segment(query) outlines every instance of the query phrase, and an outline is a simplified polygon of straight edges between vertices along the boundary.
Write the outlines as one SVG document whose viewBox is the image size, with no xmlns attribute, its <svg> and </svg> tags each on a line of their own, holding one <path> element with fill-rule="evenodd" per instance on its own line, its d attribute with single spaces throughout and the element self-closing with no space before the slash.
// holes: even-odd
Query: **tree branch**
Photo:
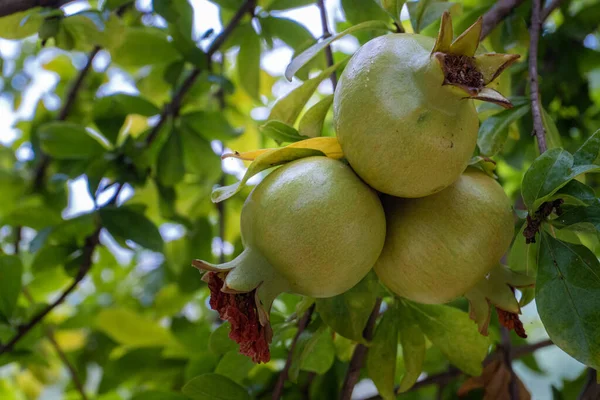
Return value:
<svg viewBox="0 0 600 400">
<path fill-rule="evenodd" d="M 512 366 L 512 346 L 510 338 L 510 334 L 509 330 L 505 327 L 501 327 L 501 332 L 502 346 L 501 348 L 504 362 L 510 374 L 509 389 L 510 400 L 520 400 L 519 391 L 517 382 L 517 378 Z"/>
<path fill-rule="evenodd" d="M 33 8 L 38 7 L 50 7 L 57 8 L 76 0 L 0 0 L 0 17 L 7 16 L 19 12 L 26 11 Z"/>
<path fill-rule="evenodd" d="M 327 12 L 324 4 L 324 0 L 317 0 L 317 5 L 320 11 L 320 16 L 323 33 L 323 39 L 326 39 L 331 36 L 331 33 L 328 26 Z M 325 46 L 325 55 L 327 60 L 327 64 L 330 66 L 334 65 L 334 60 L 331 45 Z M 337 84 L 337 76 L 335 71 L 333 71 L 330 77 L 332 84 L 333 90 L 335 91 Z"/>
<path fill-rule="evenodd" d="M 559 7 L 563 0 L 552 0 L 546 7 L 542 12 L 541 21 L 545 21 L 555 9 Z"/>
<path fill-rule="evenodd" d="M 287 359 L 284 367 L 279 375 L 279 376 L 272 393 L 272 400 L 278 400 L 282 398 L 284 387 L 285 382 L 287 379 L 290 367 L 292 363 L 294 350 L 299 338 L 308 325 L 310 321 L 315 308 L 314 302 L 310 307 L 304 314 L 298 322 L 298 329 L 296 334 L 291 344 Z"/>
<path fill-rule="evenodd" d="M 547 149 L 546 138 L 546 134 L 543 122 L 538 80 L 538 43 L 542 24 L 541 17 L 541 0 L 532 0 L 532 12 L 530 32 L 529 66 L 530 84 L 531 107 L 533 119 L 533 132 L 537 138 L 540 154 L 544 153 Z"/>
<path fill-rule="evenodd" d="M 199 67 L 195 67 L 182 84 L 173 97 L 172 101 L 163 108 L 159 120 L 149 134 L 146 140 L 146 144 L 149 145 L 155 140 L 162 127 L 167 120 L 169 116 L 177 115 L 180 109 L 185 96 L 191 88 L 202 71 Z M 253 14 L 256 0 L 246 0 L 246 2 L 241 6 L 225 28 L 214 40 L 207 51 L 206 56 L 209 61 L 212 57 L 219 49 L 237 26 L 246 13 Z"/>
<path fill-rule="evenodd" d="M 93 62 L 93 60 L 100 50 L 100 46 L 95 46 L 88 56 L 88 60 L 85 66 L 79 73 L 66 95 L 64 103 L 58 114 L 57 119 L 59 121 L 65 121 L 71 111 L 77 97 L 78 92 L 82 87 L 85 79 L 91 69 Z M 45 175 L 50 162 L 49 156 L 41 152 L 41 159 L 34 173 L 34 189 L 39 190 L 43 187 Z"/>
<path fill-rule="evenodd" d="M 62 349 L 56 340 L 51 330 L 47 327 L 42 325 L 44 329 L 44 333 L 46 337 L 52 345 L 62 362 L 68 370 L 72 380 L 76 388 L 80 395 L 82 400 L 88 400 L 84 387 L 76 369 L 71 363 Z M 34 300 L 26 287 L 23 287 L 23 294 L 33 306 Z"/>
<path fill-rule="evenodd" d="M 600 396 L 600 386 L 597 382 L 597 371 L 592 368 L 588 368 L 587 378 L 584 384 L 578 397 L 578 400 L 597 400 Z"/>
<path fill-rule="evenodd" d="M 483 19 L 483 25 L 481 35 L 481 39 L 487 37 L 491 32 L 502 20 L 508 16 L 513 9 L 517 7 L 525 1 L 523 0 L 499 0 L 493 7 L 484 14 Z"/>
<path fill-rule="evenodd" d="M 80 268 L 73 282 L 62 293 L 57 300 L 56 300 L 36 315 L 26 324 L 19 327 L 17 333 L 9 342 L 4 345 L 0 346 L 0 355 L 11 351 L 18 342 L 22 339 L 53 310 L 58 306 L 63 303 L 68 296 L 77 288 L 80 282 L 84 279 L 92 264 L 92 257 L 95 249 L 99 242 L 99 237 L 100 229 L 97 229 L 93 234 L 86 238 L 82 256 L 83 260 L 80 266 Z"/>
<path fill-rule="evenodd" d="M 448 371 L 438 374 L 429 376 L 422 380 L 417 382 L 405 393 L 415 391 L 424 387 L 435 384 L 446 384 L 463 375 L 463 372 L 453 366 Z M 512 354 L 512 359 L 517 359 L 532 353 L 540 349 L 553 345 L 554 343 L 548 339 L 536 343 L 519 346 L 514 348 Z M 504 355 L 497 351 L 488 356 L 482 364 L 486 365 Z M 376 395 L 363 400 L 381 400 L 381 396 Z M 396 394 L 400 394 L 397 388 L 396 390 Z"/>
<path fill-rule="evenodd" d="M 350 400 L 355 386 L 358 380 L 368 349 L 366 345 L 360 343 L 356 345 L 341 391 L 340 400 Z M 370 315 L 363 333 L 364 339 L 368 341 L 372 340 L 376 322 L 379 312 L 382 300 L 381 298 L 377 298 L 375 305 Z"/>
</svg>

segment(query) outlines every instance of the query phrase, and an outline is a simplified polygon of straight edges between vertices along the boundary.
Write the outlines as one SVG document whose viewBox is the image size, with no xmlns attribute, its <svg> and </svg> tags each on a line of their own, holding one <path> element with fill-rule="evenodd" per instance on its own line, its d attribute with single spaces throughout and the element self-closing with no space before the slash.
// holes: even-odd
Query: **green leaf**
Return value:
<svg viewBox="0 0 600 400">
<path fill-rule="evenodd" d="M 12 317 L 21 290 L 22 282 L 23 267 L 20 258 L 13 256 L 2 255 L 0 258 L 0 315 L 4 317 L 7 320 Z"/>
<path fill-rule="evenodd" d="M 294 50 L 299 50 L 309 41 L 314 41 L 315 39 L 307 28 L 296 21 L 291 19 L 269 16 L 260 19 L 261 26 L 264 35 L 268 36 L 269 39 L 278 38 Z"/>
<path fill-rule="evenodd" d="M 399 310 L 398 317 L 400 342 L 402 346 L 402 355 L 404 363 L 405 371 L 399 387 L 399 392 L 404 392 L 410 389 L 416 382 L 422 372 L 425 359 L 426 351 L 425 335 L 414 318 L 409 308 L 402 304 L 399 304 Z"/>
<path fill-rule="evenodd" d="M 552 238 L 547 232 L 542 232 L 540 248 L 539 265 L 536 286 L 536 304 L 539 315 L 551 340 L 561 349 L 579 361 L 595 369 L 600 368 L 600 336 L 597 331 L 597 327 L 600 323 L 600 264 L 597 258 L 590 250 L 583 246 L 566 243 Z"/>
<path fill-rule="evenodd" d="M 261 133 L 266 136 L 276 141 L 278 144 L 295 142 L 306 139 L 309 137 L 299 135 L 301 134 L 294 128 L 280 121 L 272 120 L 263 125 L 259 128 Z"/>
<path fill-rule="evenodd" d="M 547 151 L 536 159 L 527 171 L 524 176 L 522 184 L 522 195 L 525 204 L 531 212 L 535 212 L 541 204 L 548 200 L 553 194 L 577 176 L 583 173 L 598 170 L 600 167 L 592 164 L 578 164 L 587 160 L 586 156 L 578 150 L 577 164 L 575 158 L 568 152 L 560 148 L 556 148 Z"/>
<path fill-rule="evenodd" d="M 465 312 L 453 307 L 444 305 L 429 305 L 413 303 L 409 303 L 420 327 L 430 341 L 441 350 L 451 363 L 469 375 L 478 376 L 482 373 L 482 363 L 488 352 L 489 339 L 479 334 L 477 327 Z"/>
<path fill-rule="evenodd" d="M 40 271 L 46 269 L 50 269 L 57 266 L 64 264 L 68 257 L 73 251 L 69 246 L 63 246 L 60 245 L 56 246 L 48 246 L 43 248 L 35 254 L 34 259 L 32 263 L 32 271 Z"/>
<path fill-rule="evenodd" d="M 130 207 L 105 207 L 99 211 L 100 216 L 103 226 L 108 230 L 111 235 L 124 240 L 131 240 L 141 246 L 157 252 L 162 252 L 164 245 L 163 240 L 156 226 L 144 215 Z"/>
<path fill-rule="evenodd" d="M 563 147 L 561 137 L 557 127 L 555 123 L 552 118 L 542 106 L 542 122 L 546 132 L 546 137 L 547 147 L 550 149 L 554 148 Z M 537 144 L 537 138 L 536 141 Z"/>
<path fill-rule="evenodd" d="M 273 107 L 269 116 L 268 120 L 276 120 L 285 123 L 289 125 L 293 125 L 304 107 L 314 93 L 321 82 L 328 77 L 348 60 L 345 60 L 330 67 L 323 71 L 316 77 L 308 80 L 277 101 Z"/>
<path fill-rule="evenodd" d="M 91 136 L 83 126 L 70 122 L 63 122 L 56 121 L 43 124 L 38 129 L 38 133 L 42 149 L 49 155 L 58 159 L 65 159 L 82 160 L 97 157 L 103 154 L 106 150 L 100 142 Z"/>
<path fill-rule="evenodd" d="M 598 158 L 600 155 L 600 130 L 598 130 L 593 134 L 592 134 L 580 148 L 573 154 L 574 160 L 574 164 L 579 165 L 594 164 L 598 164 Z"/>
<path fill-rule="evenodd" d="M 527 225 L 525 222 L 519 232 L 515 237 L 508 256 L 508 266 L 514 271 L 523 273 L 529 276 L 535 276 L 538 268 L 537 262 L 538 256 L 538 242 L 527 244 L 523 232 Z"/>
<path fill-rule="evenodd" d="M 22 39 L 35 34 L 38 30 L 44 20 L 40 12 L 40 8 L 33 8 L 26 11 L 16 13 L 0 18 L 0 38 L 12 40 Z"/>
<path fill-rule="evenodd" d="M 499 152 L 502 148 L 508 136 L 508 129 L 511 124 L 517 121 L 529 112 L 530 107 L 528 104 L 502 111 L 486 119 L 480 126 L 477 141 L 478 146 L 482 155 L 491 157 Z"/>
<path fill-rule="evenodd" d="M 140 67 L 148 65 L 169 64 L 181 58 L 180 54 L 174 46 L 168 39 L 167 34 L 163 31 L 155 28 L 143 27 L 133 27 L 126 30 L 123 40 L 117 48 L 109 49 L 114 62 L 125 67 Z"/>
<path fill-rule="evenodd" d="M 190 381 L 183 387 L 182 392 L 193 400 L 251 400 L 248 392 L 241 386 L 227 377 L 214 373 L 198 376 Z"/>
<path fill-rule="evenodd" d="M 256 33 L 250 24 L 239 27 L 238 29 L 245 28 L 241 36 L 240 49 L 237 58 L 237 72 L 240 85 L 246 92 L 250 96 L 255 100 L 260 102 L 259 88 L 260 86 L 260 67 L 261 45 L 260 37 Z"/>
<path fill-rule="evenodd" d="M 185 396 L 178 393 L 161 391 L 155 390 L 150 391 L 145 391 L 137 394 L 130 400 L 189 400 L 189 398 Z"/>
<path fill-rule="evenodd" d="M 600 232 L 600 205 L 587 206 L 563 207 L 563 213 L 555 219 L 551 221 L 553 225 L 560 227 L 567 227 L 572 230 L 587 232 Z"/>
<path fill-rule="evenodd" d="M 207 182 L 215 182 L 221 177 L 221 159 L 213 150 L 209 142 L 195 133 L 183 128 L 179 133 L 181 136 L 183 151 L 183 160 L 186 171 L 201 177 Z"/>
<path fill-rule="evenodd" d="M 224 322 L 215 329 L 211 334 L 209 338 L 209 349 L 214 353 L 218 355 L 225 354 L 233 350 L 237 350 L 238 346 L 234 341 L 229 338 L 230 326 L 229 322 Z"/>
<path fill-rule="evenodd" d="M 182 145 L 181 137 L 179 131 L 175 129 L 173 129 L 158 155 L 156 172 L 158 181 L 161 184 L 165 186 L 173 186 L 182 180 L 185 174 L 185 170 Z"/>
<path fill-rule="evenodd" d="M 303 148 L 287 148 L 283 148 L 270 150 L 259 156 L 254 160 L 247 170 L 242 180 L 234 184 L 217 188 L 212 191 L 211 198 L 214 203 L 220 202 L 233 196 L 243 189 L 246 183 L 251 177 L 264 170 L 302 158 L 313 156 L 324 156 L 325 154 L 319 150 Z"/>
<path fill-rule="evenodd" d="M 103 5 L 105 10 L 106 9 L 111 10 L 115 10 L 122 6 L 131 2 L 131 0 L 106 0 Z"/>
<path fill-rule="evenodd" d="M 396 364 L 398 341 L 398 326 L 402 325 L 406 322 L 399 319 L 397 307 L 392 303 L 383 315 L 376 329 L 367 354 L 366 366 L 368 375 L 376 386 L 379 393 L 385 400 L 394 399 L 396 398 L 394 391 L 396 368 Z"/>
<path fill-rule="evenodd" d="M 181 116 L 181 123 L 187 128 L 193 132 L 195 132 L 207 140 L 222 140 L 224 141 L 239 137 L 242 133 L 242 130 L 233 128 L 222 112 L 208 112 L 199 111 L 190 113 Z"/>
<path fill-rule="evenodd" d="M 299 128 L 300 135 L 308 137 L 316 137 L 321 136 L 323 129 L 324 121 L 333 101 L 333 95 L 329 95 L 321 100 L 309 109 L 304 115 L 300 121 Z"/>
<path fill-rule="evenodd" d="M 570 181 L 564 186 L 554 193 L 548 200 L 549 201 L 557 199 L 562 199 L 565 204 L 584 205 L 591 205 L 598 204 L 598 199 L 597 199 L 593 188 L 575 179 Z"/>
<path fill-rule="evenodd" d="M 373 272 L 364 277 L 359 283 L 347 292 L 331 298 L 316 299 L 316 304 L 317 310 L 323 321 L 333 329 L 337 333 L 347 338 L 360 342 L 365 342 L 362 335 L 368 319 L 374 307 L 379 286 L 378 281 Z"/>
<path fill-rule="evenodd" d="M 274 0 L 267 6 L 267 10 L 275 11 L 276 10 L 284 10 L 301 7 L 309 5 L 314 4 L 314 0 Z"/>
<path fill-rule="evenodd" d="M 251 359 L 244 355 L 239 353 L 238 350 L 232 350 L 224 354 L 224 355 L 219 362 L 214 372 L 227 377 L 237 383 L 242 384 L 244 379 L 247 377 L 249 372 L 255 366 Z"/>
<path fill-rule="evenodd" d="M 341 3 L 347 21 L 354 25 L 365 21 L 376 20 L 388 21 L 389 17 L 385 11 L 373 0 L 342 0 Z"/>
<path fill-rule="evenodd" d="M 415 32 L 418 33 L 422 30 L 436 21 L 439 20 L 443 13 L 451 9 L 456 3 L 452 3 L 444 1 L 428 0 L 421 0 L 417 2 L 407 2 L 407 6 L 410 17 L 411 23 Z"/>
<path fill-rule="evenodd" d="M 290 81 L 299 69 L 315 57 L 322 50 L 331 43 L 349 34 L 363 30 L 384 30 L 389 31 L 390 27 L 384 21 L 370 21 L 358 24 L 351 27 L 336 35 L 330 37 L 315 44 L 307 49 L 295 58 L 291 62 L 286 69 L 285 76 Z"/>
<path fill-rule="evenodd" d="M 385 10 L 394 20 L 397 24 L 401 26 L 401 18 L 400 18 L 403 5 L 406 3 L 406 0 L 377 0 L 377 1 L 381 8 Z"/>
<path fill-rule="evenodd" d="M 154 321 L 148 319 L 129 309 L 123 308 L 102 309 L 96 318 L 96 328 L 103 332 L 114 340 L 120 344 L 131 347 L 158 347 L 167 346 L 173 343 L 174 339 L 169 331 L 164 328 Z"/>
<path fill-rule="evenodd" d="M 122 93 L 118 93 L 102 97 L 94 104 L 94 119 L 107 118 L 116 115 L 124 115 L 135 114 L 147 117 L 160 114 L 160 109 L 150 101 L 140 96 Z"/>
<path fill-rule="evenodd" d="M 319 374 L 325 374 L 333 365 L 335 358 L 335 350 L 332 332 L 325 325 L 321 324 L 317 329 L 306 329 L 300 336 L 294 350 L 293 361 L 289 371 L 289 377 L 292 382 L 297 382 L 298 377 L 300 370 L 309 371 Z"/>
</svg>

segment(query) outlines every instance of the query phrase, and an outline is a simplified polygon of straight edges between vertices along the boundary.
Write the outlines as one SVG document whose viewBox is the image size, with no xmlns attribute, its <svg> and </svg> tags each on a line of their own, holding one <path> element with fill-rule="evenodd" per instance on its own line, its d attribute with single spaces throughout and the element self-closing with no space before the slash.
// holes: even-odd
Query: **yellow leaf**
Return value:
<svg viewBox="0 0 600 400">
<path fill-rule="evenodd" d="M 302 148 L 318 150 L 324 153 L 328 157 L 335 159 L 340 159 L 344 156 L 342 150 L 337 138 L 333 137 L 316 137 L 293 143 L 284 148 Z M 259 156 L 274 149 L 260 149 L 258 150 L 250 151 L 241 153 L 237 152 L 223 155 L 223 158 L 235 158 L 246 161 L 254 161 Z"/>
</svg>

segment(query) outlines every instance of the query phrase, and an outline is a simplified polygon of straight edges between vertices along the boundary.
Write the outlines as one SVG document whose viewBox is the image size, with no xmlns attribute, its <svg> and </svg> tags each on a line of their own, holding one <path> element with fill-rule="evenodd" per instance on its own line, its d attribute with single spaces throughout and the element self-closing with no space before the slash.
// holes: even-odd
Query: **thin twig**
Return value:
<svg viewBox="0 0 600 400">
<path fill-rule="evenodd" d="M 542 24 L 541 19 L 541 0 L 532 0 L 532 12 L 530 32 L 529 66 L 531 101 L 531 107 L 533 119 L 533 132 L 537 138 L 540 154 L 544 153 L 547 149 L 545 129 L 543 123 L 538 80 L 538 43 Z"/>
<path fill-rule="evenodd" d="M 146 145 L 150 145 L 156 138 L 162 127 L 169 117 L 178 114 L 185 96 L 191 88 L 202 71 L 199 67 L 195 67 L 191 72 L 176 92 L 171 102 L 164 107 L 161 113 L 158 121 L 146 138 Z M 207 51 L 206 56 L 207 60 L 211 60 L 212 57 L 219 49 L 231 34 L 237 26 L 246 13 L 253 15 L 256 0 L 247 0 L 238 10 L 224 29 L 214 40 Z"/>
<path fill-rule="evenodd" d="M 0 17 L 7 16 L 18 12 L 22 12 L 37 7 L 48 7 L 57 8 L 76 0 L 0 0 Z"/>
<path fill-rule="evenodd" d="M 9 342 L 4 345 L 0 346 L 0 355 L 11 351 L 18 342 L 23 338 L 53 310 L 64 302 L 67 297 L 77 288 L 79 284 L 85 277 L 92 265 L 92 257 L 95 249 L 99 242 L 99 237 L 100 229 L 97 229 L 93 234 L 86 238 L 82 256 L 83 260 L 76 276 L 72 283 L 67 287 L 59 297 L 59 298 L 33 317 L 27 324 L 19 327 L 17 333 Z"/>
<path fill-rule="evenodd" d="M 340 398 L 342 400 L 350 400 L 355 386 L 357 382 L 368 351 L 368 347 L 361 343 L 356 345 L 341 391 Z M 376 322 L 379 312 L 382 300 L 381 298 L 377 298 L 375 305 L 370 315 L 363 333 L 364 339 L 368 341 L 372 340 Z"/>
<path fill-rule="evenodd" d="M 65 121 L 71 111 L 77 97 L 78 92 L 82 87 L 85 79 L 91 69 L 94 59 L 100 50 L 100 46 L 95 46 L 88 56 L 88 60 L 85 66 L 79 73 L 66 95 L 64 103 L 58 114 L 57 119 L 59 121 Z M 50 162 L 50 157 L 44 153 L 41 153 L 41 158 L 34 173 L 34 189 L 39 190 L 43 187 L 45 175 Z"/>
<path fill-rule="evenodd" d="M 68 370 L 72 380 L 76 388 L 80 395 L 82 400 L 88 400 L 83 384 L 79 376 L 77 371 L 68 358 L 56 340 L 52 331 L 46 326 L 41 323 L 46 337 L 49 341 L 62 362 Z M 32 305 L 36 303 L 26 287 L 23 288 L 23 294 Z"/>
<path fill-rule="evenodd" d="M 320 16 L 323 33 L 323 39 L 326 39 L 331 36 L 331 33 L 328 26 L 327 12 L 325 7 L 324 0 L 317 0 L 317 5 L 320 11 Z M 327 60 L 327 64 L 330 66 L 334 65 L 334 60 L 331 45 L 327 45 L 325 49 L 325 55 Z M 337 84 L 337 76 L 335 71 L 333 71 L 330 77 L 332 84 L 333 90 L 335 91 Z"/>
<path fill-rule="evenodd" d="M 481 39 L 487 37 L 491 32 L 502 20 L 508 16 L 513 9 L 524 3 L 524 0 L 498 0 L 493 7 L 484 14 L 483 19 L 483 23 L 481 35 Z"/>
<path fill-rule="evenodd" d="M 289 350 L 287 359 L 284 367 L 280 373 L 272 394 L 272 400 L 278 400 L 282 398 L 285 383 L 287 379 L 290 367 L 292 363 L 294 350 L 296 346 L 298 340 L 301 335 L 304 331 L 308 325 L 310 321 L 315 308 L 314 302 L 298 322 L 298 329 L 296 334 L 292 342 Z"/>
<path fill-rule="evenodd" d="M 518 387 L 517 378 L 512 366 L 512 346 L 510 338 L 510 332 L 506 327 L 502 327 L 501 332 L 502 346 L 501 346 L 504 362 L 510 374 L 509 389 L 510 400 L 519 400 L 519 392 Z"/>
<path fill-rule="evenodd" d="M 584 384 L 578 397 L 578 400 L 597 400 L 600 396 L 600 386 L 597 382 L 597 371 L 592 368 L 588 368 L 588 371 L 586 381 Z"/>
<path fill-rule="evenodd" d="M 448 371 L 438 374 L 429 376 L 422 380 L 417 382 L 405 393 L 415 391 L 424 387 L 435 384 L 446 384 L 463 375 L 464 373 L 455 367 L 451 367 Z M 531 344 L 524 345 L 513 348 L 512 359 L 517 359 L 535 352 L 540 349 L 551 346 L 554 344 L 550 339 Z M 486 365 L 504 356 L 501 352 L 494 352 L 487 357 L 482 364 Z M 363 400 L 380 400 L 382 396 L 376 395 Z M 400 393 L 397 387 L 396 394 L 400 394 Z"/>
<path fill-rule="evenodd" d="M 541 21 L 545 21 L 555 9 L 559 7 L 563 0 L 552 0 L 545 8 L 542 12 Z"/>
</svg>

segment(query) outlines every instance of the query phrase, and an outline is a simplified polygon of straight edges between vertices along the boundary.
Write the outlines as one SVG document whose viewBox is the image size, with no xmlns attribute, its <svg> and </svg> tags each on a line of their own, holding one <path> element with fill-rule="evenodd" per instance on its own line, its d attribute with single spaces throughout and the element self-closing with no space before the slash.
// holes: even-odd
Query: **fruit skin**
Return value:
<svg viewBox="0 0 600 400">
<path fill-rule="evenodd" d="M 367 184 L 381 192 L 399 197 L 413 198 L 426 196 L 440 191 L 454 182 L 467 166 L 476 144 L 479 121 L 472 100 L 450 86 L 443 86 L 444 74 L 437 60 L 430 56 L 436 40 L 421 35 L 393 34 L 373 39 L 360 48 L 347 65 L 342 75 L 334 95 L 334 122 L 336 133 L 346 157 L 353 169 Z"/>
<path fill-rule="evenodd" d="M 272 337 L 269 321 L 269 311 L 273 301 L 281 292 L 290 292 L 318 298 L 331 297 L 347 291 L 359 282 L 373 267 L 384 245 L 386 230 L 385 214 L 377 193 L 369 187 L 344 163 L 325 157 L 308 157 L 288 163 L 268 175 L 249 195 L 242 209 L 241 230 L 244 251 L 232 261 L 218 265 L 196 260 L 193 265 L 203 271 L 209 271 L 202 278 L 208 282 L 211 295 L 210 306 L 219 312 L 220 317 L 231 322 L 230 338 L 239 343 L 241 352 L 253 358 L 254 362 L 266 362 L 270 359 L 268 344 Z"/>
<path fill-rule="evenodd" d="M 386 212 L 388 233 L 383 251 L 374 268 L 381 281 L 397 295 L 420 303 L 437 304 L 445 303 L 463 295 L 495 267 L 511 243 L 514 227 L 510 201 L 499 184 L 481 171 L 469 167 L 453 185 L 434 195 L 418 199 L 402 199 L 389 196 L 383 200 Z"/>
<path fill-rule="evenodd" d="M 291 291 L 313 297 L 331 297 L 347 291 L 362 279 L 373 266 L 383 246 L 385 235 L 385 216 L 378 195 L 360 180 L 346 164 L 324 157 L 309 157 L 288 164 L 270 174 L 249 196 L 242 210 L 242 232 L 246 245 L 257 249 L 288 282 Z"/>
</svg>

